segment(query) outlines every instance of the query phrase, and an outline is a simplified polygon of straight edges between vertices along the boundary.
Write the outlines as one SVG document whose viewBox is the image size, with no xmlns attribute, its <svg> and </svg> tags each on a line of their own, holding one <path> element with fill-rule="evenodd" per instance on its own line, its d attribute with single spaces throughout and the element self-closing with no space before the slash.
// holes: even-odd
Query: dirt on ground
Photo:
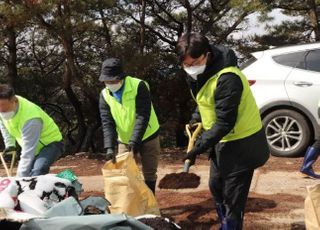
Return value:
<svg viewBox="0 0 320 230">
<path fill-rule="evenodd" d="M 101 175 L 101 169 L 105 162 L 105 155 L 102 153 L 77 153 L 74 155 L 69 155 L 62 158 L 57 161 L 53 166 L 55 166 L 51 172 L 54 173 L 60 172 L 61 170 L 66 168 L 67 166 L 74 171 L 76 175 L 80 176 L 84 176 Z M 166 167 L 173 164 L 181 164 L 181 170 L 184 164 L 183 159 L 186 153 L 184 148 L 166 148 L 162 150 L 159 161 L 159 167 Z M 208 161 L 206 156 L 202 155 L 196 162 L 197 165 L 209 165 L 209 161 Z"/>
<path fill-rule="evenodd" d="M 317 181 L 300 178 L 297 174 L 301 165 L 303 158 L 287 158 L 271 157 L 266 165 L 260 168 L 254 177 L 245 212 L 244 225 L 244 230 L 263 229 L 305 229 L 304 218 L 304 210 L 305 188 L 306 185 L 318 183 Z M 219 222 L 215 210 L 214 202 L 207 186 L 207 182 L 201 181 L 201 185 L 197 189 L 177 190 L 156 189 L 156 197 L 160 207 L 162 216 L 170 219 L 174 221 L 184 229 L 219 229 Z M 105 162 L 103 154 L 97 154 L 79 153 L 74 155 L 70 155 L 60 159 L 54 165 L 52 173 L 56 173 L 68 168 L 74 171 L 77 176 L 94 176 L 101 175 L 101 169 Z M 185 153 L 185 149 L 173 148 L 163 149 L 160 157 L 159 168 L 163 172 L 171 173 L 183 168 L 183 157 Z M 202 181 L 209 172 L 209 163 L 206 156 L 202 155 L 197 161 L 193 171 L 200 176 Z M 98 191 L 87 191 L 81 194 L 81 198 L 93 195 L 104 196 L 103 187 Z M 320 164 L 315 164 L 314 170 L 320 172 Z M 270 184 L 266 187 L 264 183 Z"/>
<path fill-rule="evenodd" d="M 180 173 L 174 173 L 168 174 L 161 179 L 158 186 L 161 189 L 176 189 L 193 188 L 197 188 L 200 184 L 200 177 L 197 175 L 193 173 L 182 172 Z"/>
<path fill-rule="evenodd" d="M 68 166 L 71 169 L 79 176 L 101 175 L 101 169 L 105 162 L 105 155 L 101 153 L 78 153 L 74 155 L 69 155 L 57 161 L 53 166 L 56 166 L 52 172 L 55 173 L 60 171 Z M 260 168 L 261 173 L 266 173 L 272 171 L 297 172 L 299 169 L 304 158 L 285 158 L 275 157 L 271 156 L 266 164 Z M 181 170 L 183 167 L 183 160 L 182 160 L 186 153 L 184 148 L 166 148 L 162 150 L 159 161 L 159 167 L 168 167 L 168 165 L 177 164 L 181 164 Z M 196 165 L 209 165 L 209 161 L 207 160 L 207 156 L 204 154 L 199 157 L 196 161 Z M 320 171 L 320 164 L 315 164 L 313 167 L 315 171 Z"/>
</svg>

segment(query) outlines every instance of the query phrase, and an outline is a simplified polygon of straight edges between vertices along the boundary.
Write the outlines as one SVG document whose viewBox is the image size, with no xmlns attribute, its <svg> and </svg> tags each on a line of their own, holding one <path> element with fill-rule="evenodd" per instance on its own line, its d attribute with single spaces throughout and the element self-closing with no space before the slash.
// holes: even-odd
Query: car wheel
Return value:
<svg viewBox="0 0 320 230">
<path fill-rule="evenodd" d="M 276 110 L 266 115 L 263 119 L 263 123 L 265 130 L 271 154 L 275 156 L 286 157 L 292 157 L 301 155 L 305 150 L 308 146 L 311 140 L 310 128 L 305 117 L 299 113 L 292 110 L 283 109 L 279 110 Z"/>
</svg>

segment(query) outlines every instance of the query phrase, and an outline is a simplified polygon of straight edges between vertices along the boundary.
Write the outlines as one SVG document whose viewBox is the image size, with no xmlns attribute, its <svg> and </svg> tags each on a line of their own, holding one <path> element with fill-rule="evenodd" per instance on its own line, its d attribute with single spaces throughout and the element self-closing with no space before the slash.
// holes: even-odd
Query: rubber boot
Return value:
<svg viewBox="0 0 320 230">
<path fill-rule="evenodd" d="M 222 223 L 222 221 L 225 217 L 225 208 L 223 204 L 216 203 L 216 211 L 220 222 Z"/>
<path fill-rule="evenodd" d="M 233 219 L 229 219 L 225 218 L 222 222 L 221 228 L 219 229 L 224 230 L 238 230 L 237 228 L 237 224 L 236 220 Z"/>
<path fill-rule="evenodd" d="M 216 203 L 216 211 L 218 216 L 219 222 L 220 220 L 221 225 L 219 229 L 220 230 L 222 230 L 222 223 L 225 218 L 225 208 L 223 204 Z"/>
<path fill-rule="evenodd" d="M 156 181 L 145 181 L 146 184 L 153 193 L 155 196 L 155 193 Z"/>
<path fill-rule="evenodd" d="M 311 147 L 310 146 L 307 150 L 306 155 L 305 153 L 303 164 L 300 170 L 300 172 L 312 178 L 316 179 L 320 179 L 320 175 L 315 174 L 312 168 L 312 166 L 317 159 L 319 155 L 319 153 L 318 149 Z"/>
</svg>

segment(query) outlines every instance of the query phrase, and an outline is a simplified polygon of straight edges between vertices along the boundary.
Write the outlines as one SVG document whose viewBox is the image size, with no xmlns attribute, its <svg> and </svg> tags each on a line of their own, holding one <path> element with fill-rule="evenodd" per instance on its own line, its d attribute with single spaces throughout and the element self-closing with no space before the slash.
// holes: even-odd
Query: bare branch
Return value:
<svg viewBox="0 0 320 230">
<path fill-rule="evenodd" d="M 247 10 L 245 13 L 244 11 L 234 23 L 231 27 L 229 27 L 217 40 L 218 45 L 220 43 L 227 38 L 228 35 L 234 31 L 237 27 L 244 19 L 248 14 Z"/>
</svg>

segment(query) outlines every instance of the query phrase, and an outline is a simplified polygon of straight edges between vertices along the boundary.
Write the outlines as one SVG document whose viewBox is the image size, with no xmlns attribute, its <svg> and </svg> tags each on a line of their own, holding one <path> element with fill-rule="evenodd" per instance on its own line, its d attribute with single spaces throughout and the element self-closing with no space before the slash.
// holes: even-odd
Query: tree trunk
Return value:
<svg viewBox="0 0 320 230">
<path fill-rule="evenodd" d="M 308 6 L 310 7 L 309 14 L 311 25 L 315 36 L 315 40 L 318 41 L 320 41 L 320 35 L 319 20 L 317 10 L 317 6 L 314 0 L 308 0 Z"/>
<path fill-rule="evenodd" d="M 178 126 L 177 124 L 175 135 L 176 133 L 176 146 L 179 147 L 183 147 L 187 146 L 188 142 L 188 138 L 185 134 L 185 125 L 189 123 L 190 115 L 190 102 L 189 97 L 186 97 L 178 101 Z"/>
<path fill-rule="evenodd" d="M 96 148 L 95 150 L 94 139 L 94 135 L 100 126 L 102 124 L 99 122 L 94 122 L 94 123 L 88 126 L 87 131 L 82 144 L 81 147 L 80 151 L 83 152 L 88 152 L 91 146 L 92 149 L 92 152 L 95 152 Z"/>
<path fill-rule="evenodd" d="M 189 1 L 187 0 L 185 0 L 185 7 L 187 11 L 187 31 L 185 32 L 190 33 L 192 32 L 192 9 Z"/>
<path fill-rule="evenodd" d="M 65 65 L 64 79 L 63 80 L 64 84 L 63 87 L 66 93 L 67 97 L 69 101 L 72 105 L 74 107 L 77 119 L 78 125 L 78 130 L 75 147 L 74 145 L 71 150 L 71 152 L 77 152 L 79 151 L 83 141 L 86 134 L 86 126 L 84 116 L 81 108 L 81 104 L 73 90 L 70 83 L 72 78 L 70 67 L 67 65 Z"/>
<path fill-rule="evenodd" d="M 140 25 L 140 54 L 144 55 L 145 38 L 145 17 L 146 11 L 145 13 L 146 9 L 146 2 L 145 0 L 141 0 L 141 8 Z"/>
<path fill-rule="evenodd" d="M 14 88 L 16 88 L 17 78 L 18 78 L 17 71 L 17 50 L 16 37 L 16 33 L 14 28 L 10 26 L 8 26 L 7 29 L 8 46 L 9 56 L 7 62 L 8 76 L 7 74 L 9 84 Z"/>
<path fill-rule="evenodd" d="M 104 30 L 105 39 L 109 47 L 113 46 L 112 45 L 111 40 L 111 38 L 107 24 L 105 15 L 103 9 L 103 8 L 100 3 L 99 6 L 99 13 L 101 17 L 101 20 Z"/>
</svg>

